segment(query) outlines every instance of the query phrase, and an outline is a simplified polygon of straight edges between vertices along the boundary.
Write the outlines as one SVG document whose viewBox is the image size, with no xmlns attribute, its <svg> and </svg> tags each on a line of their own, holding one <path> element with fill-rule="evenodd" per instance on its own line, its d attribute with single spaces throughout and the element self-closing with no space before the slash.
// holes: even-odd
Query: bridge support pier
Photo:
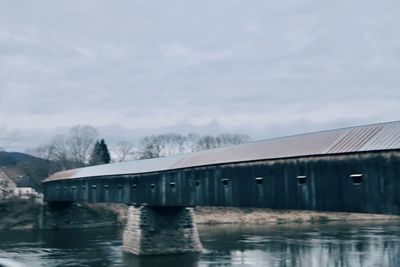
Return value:
<svg viewBox="0 0 400 267">
<path fill-rule="evenodd" d="M 152 255 L 163 254 L 186 253 L 201 252 L 202 246 L 198 234 L 197 228 L 193 220 L 193 213 L 191 208 L 183 207 L 156 207 L 138 206 L 140 207 L 130 206 L 128 213 L 128 218 L 126 227 L 123 234 L 123 248 L 125 252 L 137 255 Z"/>
</svg>

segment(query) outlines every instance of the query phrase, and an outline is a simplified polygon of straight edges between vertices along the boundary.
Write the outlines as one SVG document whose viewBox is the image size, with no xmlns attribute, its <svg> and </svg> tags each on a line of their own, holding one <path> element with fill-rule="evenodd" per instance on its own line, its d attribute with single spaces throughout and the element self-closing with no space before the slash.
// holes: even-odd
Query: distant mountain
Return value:
<svg viewBox="0 0 400 267">
<path fill-rule="evenodd" d="M 50 161 L 35 157 L 28 154 L 17 152 L 12 152 L 0 151 L 0 168 L 19 186 L 31 186 L 40 191 L 41 189 L 41 181 L 48 176 L 54 168 L 55 163 Z"/>
<path fill-rule="evenodd" d="M 22 163 L 28 162 L 33 160 L 37 161 L 38 160 L 44 160 L 32 156 L 28 154 L 17 152 L 12 152 L 0 151 L 0 166 L 10 167 L 18 165 Z"/>
</svg>

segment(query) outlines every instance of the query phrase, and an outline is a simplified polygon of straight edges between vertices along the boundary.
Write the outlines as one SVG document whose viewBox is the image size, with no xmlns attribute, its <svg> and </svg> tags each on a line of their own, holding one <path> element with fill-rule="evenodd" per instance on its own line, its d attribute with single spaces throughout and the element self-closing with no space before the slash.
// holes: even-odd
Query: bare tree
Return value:
<svg viewBox="0 0 400 267">
<path fill-rule="evenodd" d="M 41 181 L 53 173 L 58 172 L 56 171 L 64 170 L 70 167 L 67 158 L 63 159 L 63 161 L 57 160 L 53 160 L 54 156 L 54 147 L 50 144 L 47 145 L 43 145 L 27 151 L 28 155 L 29 154 L 35 157 L 31 158 L 27 161 L 22 162 L 18 164 L 18 167 L 26 176 L 31 178 L 32 185 L 37 189 L 41 190 Z"/>
<path fill-rule="evenodd" d="M 163 145 L 159 137 L 154 135 L 152 136 L 148 136 L 141 139 L 140 144 L 140 159 L 148 159 L 153 158 L 162 157 Z"/>
<path fill-rule="evenodd" d="M 210 135 L 200 136 L 195 146 L 195 147 L 194 151 L 198 151 L 212 149 L 217 147 L 217 142 L 215 137 Z"/>
<path fill-rule="evenodd" d="M 197 143 L 196 149 L 197 151 L 210 149 L 227 146 L 231 145 L 235 145 L 245 143 L 249 141 L 249 136 L 244 134 L 230 134 L 224 133 L 226 134 L 222 134 L 215 136 L 208 135 L 202 136 L 200 137 Z"/>
<path fill-rule="evenodd" d="M 57 135 L 51 140 L 50 144 L 37 147 L 30 152 L 39 157 L 55 161 L 60 164 L 62 169 L 67 169 L 75 167 L 79 167 L 87 165 L 95 142 L 98 135 L 97 129 L 88 125 L 78 125 L 71 128 L 68 135 Z"/>
<path fill-rule="evenodd" d="M 67 169 L 71 167 L 70 152 L 67 142 L 68 138 L 64 135 L 56 135 L 48 146 L 49 159 L 56 161 L 62 166 L 62 169 Z"/>
<path fill-rule="evenodd" d="M 149 136 L 142 138 L 140 144 L 141 159 L 146 159 L 151 158 L 168 156 L 183 153 L 211 149 L 223 146 L 234 145 L 244 143 L 249 140 L 249 136 L 242 134 L 223 134 L 216 136 L 207 135 L 201 136 L 192 133 L 185 136 L 171 133 L 169 134 L 165 134 Z"/>
<path fill-rule="evenodd" d="M 71 128 L 70 131 L 69 136 L 66 142 L 69 150 L 71 159 L 75 162 L 82 166 L 88 163 L 93 146 L 99 134 L 98 133 L 97 129 L 92 126 L 88 125 L 78 125 Z"/>
<path fill-rule="evenodd" d="M 183 153 L 186 151 L 186 145 L 187 137 L 182 135 L 173 133 L 168 133 L 170 134 L 164 134 L 159 136 L 160 140 L 163 145 L 163 151 L 162 155 L 164 156 L 168 156 Z"/>
<path fill-rule="evenodd" d="M 219 147 L 231 145 L 235 145 L 245 143 L 249 141 L 249 136 L 244 134 L 230 134 L 224 133 L 226 134 L 221 134 L 217 136 L 216 135 L 215 141 L 216 139 L 216 147 Z"/>
<path fill-rule="evenodd" d="M 42 145 L 32 149 L 27 150 L 26 153 L 36 157 L 44 159 L 48 161 L 52 159 L 53 149 L 53 147 L 49 144 L 45 145 Z"/>
<path fill-rule="evenodd" d="M 135 147 L 132 143 L 125 141 L 121 141 L 116 145 L 111 147 L 111 152 L 113 159 L 114 157 L 113 161 L 120 162 L 126 161 L 129 160 L 137 159 L 140 157 L 139 154 L 138 148 Z"/>
<path fill-rule="evenodd" d="M 185 136 L 179 134 L 171 133 L 166 134 L 155 135 L 142 138 L 140 144 L 140 150 L 141 155 L 140 158 L 143 159 L 158 157 L 163 157 L 192 151 L 192 148 L 188 144 L 189 138 Z"/>
<path fill-rule="evenodd" d="M 193 152 L 197 151 L 197 148 L 200 137 L 198 134 L 194 133 L 190 133 L 187 135 L 186 142 L 187 152 Z"/>
</svg>

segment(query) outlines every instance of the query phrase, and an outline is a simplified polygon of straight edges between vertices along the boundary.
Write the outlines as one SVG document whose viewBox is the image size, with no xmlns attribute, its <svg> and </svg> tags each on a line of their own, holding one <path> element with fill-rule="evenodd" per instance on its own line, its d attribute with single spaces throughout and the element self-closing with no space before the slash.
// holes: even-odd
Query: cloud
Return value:
<svg viewBox="0 0 400 267">
<path fill-rule="evenodd" d="M 255 136 L 262 136 L 266 128 L 281 135 L 294 132 L 289 126 L 308 122 L 305 130 L 397 119 L 400 109 L 395 100 L 400 98 L 400 59 L 400 16 L 400 2 L 392 0 L 377 1 L 367 0 L 323 2 L 311 0 L 277 2 L 269 1 L 174 1 L 70 1 L 56 2 L 47 0 L 36 3 L 29 1 L 9 1 L 0 9 L 0 124 L 9 128 L 32 129 L 50 129 L 84 123 L 105 127 L 116 124 L 134 131 L 151 128 L 154 132 L 169 129 L 205 129 L 246 130 Z"/>
</svg>

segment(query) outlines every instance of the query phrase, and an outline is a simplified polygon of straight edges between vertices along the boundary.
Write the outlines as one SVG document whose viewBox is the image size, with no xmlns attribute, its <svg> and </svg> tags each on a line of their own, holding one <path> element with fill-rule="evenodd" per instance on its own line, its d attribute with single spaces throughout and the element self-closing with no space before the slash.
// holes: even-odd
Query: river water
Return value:
<svg viewBox="0 0 400 267">
<path fill-rule="evenodd" d="M 400 266 L 400 222 L 382 222 L 376 221 L 359 223 L 294 224 L 278 225 L 250 225 L 242 226 L 234 225 L 200 226 L 199 230 L 204 249 L 201 254 L 191 255 L 183 255 L 140 257 L 124 254 L 121 248 L 122 244 L 121 240 L 122 230 L 113 228 L 106 228 L 75 230 L 30 231 L 0 231 L 0 266 L 26 267 L 59 266 L 136 266 L 144 267 L 191 266 L 302 266 L 310 267 L 337 266 Z"/>
</svg>

